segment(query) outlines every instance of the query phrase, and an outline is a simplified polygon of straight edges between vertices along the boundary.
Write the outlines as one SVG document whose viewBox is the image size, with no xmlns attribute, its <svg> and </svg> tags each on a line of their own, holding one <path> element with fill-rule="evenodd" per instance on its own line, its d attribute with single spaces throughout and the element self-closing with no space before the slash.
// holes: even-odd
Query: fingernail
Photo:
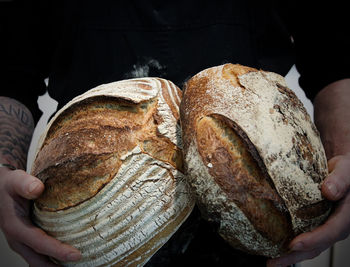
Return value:
<svg viewBox="0 0 350 267">
<path fill-rule="evenodd" d="M 69 253 L 66 257 L 67 261 L 77 261 L 81 259 L 81 254 L 76 252 L 71 252 L 73 253 Z"/>
<path fill-rule="evenodd" d="M 327 182 L 325 185 L 327 189 L 331 194 L 334 197 L 336 197 L 338 193 L 338 189 L 337 188 L 333 183 Z"/>
<path fill-rule="evenodd" d="M 37 181 L 35 181 L 31 183 L 28 188 L 28 191 L 30 194 L 37 190 L 40 185 L 41 184 Z"/>
<path fill-rule="evenodd" d="M 297 242 L 291 249 L 291 251 L 301 251 L 302 250 L 304 246 L 303 246 L 302 242 Z"/>
</svg>

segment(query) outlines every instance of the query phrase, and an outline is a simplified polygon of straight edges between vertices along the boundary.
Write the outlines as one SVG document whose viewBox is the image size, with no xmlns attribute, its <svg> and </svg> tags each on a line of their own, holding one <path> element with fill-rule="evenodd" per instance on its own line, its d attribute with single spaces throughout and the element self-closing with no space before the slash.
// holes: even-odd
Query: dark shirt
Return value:
<svg viewBox="0 0 350 267">
<path fill-rule="evenodd" d="M 182 88 L 187 79 L 203 69 L 225 63 L 237 63 L 285 75 L 295 62 L 301 75 L 300 84 L 311 101 L 320 89 L 331 82 L 349 76 L 348 30 L 345 21 L 347 17 L 338 13 L 338 5 L 313 8 L 307 7 L 297 1 L 247 1 L 207 1 L 201 0 L 153 1 L 87 1 L 29 1 L 1 3 L 0 16 L 1 44 L 1 95 L 15 98 L 28 106 L 37 121 L 41 114 L 37 107 L 37 97 L 48 89 L 50 95 L 59 102 L 59 108 L 74 97 L 100 84 L 134 77 L 140 69 L 146 70 L 141 74 L 169 79 Z M 231 249 L 217 235 L 211 226 L 201 220 L 195 211 L 190 219 L 163 249 L 150 261 L 149 266 L 189 265 L 194 266 L 264 266 L 266 258 L 251 257 Z M 43 80 L 49 76 L 49 84 L 47 89 Z"/>
<path fill-rule="evenodd" d="M 1 80 L 5 90 L 1 93 L 15 98 L 27 105 L 38 119 L 36 104 L 37 96 L 45 92 L 44 78 L 50 77 L 48 89 L 51 96 L 58 101 L 61 106 L 77 95 L 100 84 L 130 78 L 133 70 L 153 60 L 158 63 L 158 67 L 151 66 L 148 76 L 158 76 L 169 79 L 181 87 L 186 79 L 205 68 L 228 62 L 236 63 L 270 70 L 285 74 L 294 61 L 293 46 L 290 40 L 290 34 L 273 7 L 245 1 L 108 1 L 30 1 L 2 3 L 1 12 L 2 49 Z"/>
<path fill-rule="evenodd" d="M 145 65 L 149 70 L 146 75 L 162 77 L 171 80 L 181 88 L 187 79 L 203 69 L 229 62 L 236 63 L 285 75 L 295 62 L 301 75 L 300 83 L 307 96 L 312 100 L 319 90 L 330 82 L 349 76 L 348 30 L 346 24 L 346 16 L 342 16 L 341 9 L 335 2 L 333 7 L 328 5 L 323 7 L 318 4 L 317 9 L 308 7 L 295 1 L 291 3 L 280 3 L 272 0 L 266 1 L 154 1 L 49 1 L 14 1 L 1 3 L 0 23 L 2 40 L 0 49 L 1 57 L 0 75 L 2 87 L 1 95 L 13 97 L 25 104 L 31 109 L 36 120 L 40 117 L 36 103 L 37 96 L 44 93 L 46 89 L 43 79 L 49 77 L 48 93 L 58 101 L 60 107 L 77 95 L 100 84 L 133 77 L 136 70 Z"/>
</svg>

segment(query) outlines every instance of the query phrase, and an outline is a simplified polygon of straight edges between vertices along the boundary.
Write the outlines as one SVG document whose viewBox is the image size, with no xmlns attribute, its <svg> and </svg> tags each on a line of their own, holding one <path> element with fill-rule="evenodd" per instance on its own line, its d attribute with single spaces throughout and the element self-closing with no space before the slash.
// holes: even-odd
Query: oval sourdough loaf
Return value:
<svg viewBox="0 0 350 267">
<path fill-rule="evenodd" d="M 31 172 L 45 183 L 45 190 L 42 196 L 34 202 L 34 221 L 52 236 L 81 250 L 83 257 L 79 263 L 60 263 L 65 265 L 88 266 L 128 266 L 143 265 L 169 239 L 191 212 L 194 203 L 182 171 L 182 149 L 178 110 L 181 98 L 181 92 L 171 81 L 155 78 L 143 78 L 116 82 L 99 86 L 75 98 L 60 110 L 48 125 L 46 131 L 39 142 L 38 150 Z"/>
<path fill-rule="evenodd" d="M 274 73 L 262 71 L 239 65 L 227 64 L 204 70 L 193 77 L 187 82 L 180 110 L 184 148 L 184 158 L 190 184 L 195 193 L 199 207 L 206 219 L 217 222 L 219 234 L 233 246 L 252 253 L 273 257 L 283 254 L 286 250 L 289 241 L 296 235 L 314 228 L 325 220 L 330 210 L 330 204 L 321 196 L 320 185 L 328 172 L 325 154 L 318 132 L 302 104 L 291 90 L 287 88 L 283 77 Z"/>
</svg>

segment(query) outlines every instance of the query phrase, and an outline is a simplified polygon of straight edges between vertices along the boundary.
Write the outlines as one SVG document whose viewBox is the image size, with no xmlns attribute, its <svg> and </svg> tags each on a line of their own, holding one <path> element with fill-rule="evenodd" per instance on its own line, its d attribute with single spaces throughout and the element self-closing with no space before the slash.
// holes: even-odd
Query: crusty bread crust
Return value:
<svg viewBox="0 0 350 267">
<path fill-rule="evenodd" d="M 287 88 L 284 79 L 280 75 L 239 65 L 226 64 L 204 70 L 193 77 L 187 83 L 180 109 L 184 149 L 184 157 L 189 180 L 200 206 L 210 220 L 218 220 L 222 226 L 219 231 L 232 245 L 240 247 L 247 251 L 273 257 L 285 252 L 289 240 L 299 233 L 310 230 L 324 221 L 330 212 L 330 203 L 324 200 L 319 187 L 328 172 L 325 154 L 318 132 L 302 104 L 293 92 Z M 279 238 L 275 239 L 269 229 L 273 224 L 285 226 L 276 229 L 276 233 Z M 266 213 L 271 215 L 272 220 L 266 220 Z M 262 208 L 254 209 L 259 204 Z M 246 228 L 238 229 L 244 224 Z"/>
<path fill-rule="evenodd" d="M 127 80 L 99 86 L 74 99 L 61 109 L 50 122 L 40 142 L 37 154 L 31 172 L 45 183 L 45 192 L 35 201 L 34 214 L 35 222 L 52 236 L 76 247 L 82 251 L 83 257 L 79 264 L 86 266 L 99 266 L 105 264 L 110 266 L 143 265 L 169 239 L 191 212 L 194 202 L 183 174 L 182 147 L 179 124 L 179 106 L 182 92 L 170 81 L 154 78 Z"/>
</svg>

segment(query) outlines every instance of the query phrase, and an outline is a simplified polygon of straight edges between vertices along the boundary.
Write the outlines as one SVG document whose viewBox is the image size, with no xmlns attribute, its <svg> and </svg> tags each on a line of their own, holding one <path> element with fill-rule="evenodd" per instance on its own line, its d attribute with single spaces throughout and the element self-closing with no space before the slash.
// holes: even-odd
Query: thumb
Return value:
<svg viewBox="0 0 350 267">
<path fill-rule="evenodd" d="M 328 161 L 328 164 L 330 173 L 322 185 L 322 192 L 324 196 L 328 199 L 332 201 L 336 201 L 344 197 L 346 193 L 350 188 L 350 155 L 340 155 L 335 157 L 334 157 Z"/>
<path fill-rule="evenodd" d="M 6 187 L 11 195 L 18 195 L 26 199 L 34 199 L 40 196 L 44 189 L 44 184 L 37 178 L 29 174 L 22 170 L 17 170 L 13 171 L 9 171 L 6 176 Z"/>
</svg>

